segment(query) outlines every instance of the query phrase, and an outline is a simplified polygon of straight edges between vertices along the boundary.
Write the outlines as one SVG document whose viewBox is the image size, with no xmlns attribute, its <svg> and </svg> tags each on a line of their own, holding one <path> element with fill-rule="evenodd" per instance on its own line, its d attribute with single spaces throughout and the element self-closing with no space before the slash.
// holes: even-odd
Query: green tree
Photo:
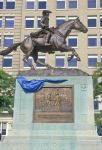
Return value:
<svg viewBox="0 0 102 150">
<path fill-rule="evenodd" d="M 98 83 L 99 76 L 100 77 L 102 77 L 102 63 L 100 62 L 96 64 L 97 70 L 96 68 L 96 72 L 95 70 L 93 74 L 94 88 L 94 98 L 98 95 L 102 94 L 102 83 Z M 98 127 L 102 126 L 102 111 L 99 112 L 101 113 L 95 114 L 95 120 L 97 127 Z"/>
<path fill-rule="evenodd" d="M 15 78 L 14 78 L 10 75 L 6 73 L 2 70 L 0 70 L 0 112 L 5 111 L 9 111 L 7 112 L 12 113 L 13 112 L 14 98 L 15 83 Z"/>
<path fill-rule="evenodd" d="M 93 76 L 94 86 L 94 97 L 96 97 L 98 95 L 102 94 L 102 83 L 98 83 L 98 78 L 101 77 L 102 77 L 102 62 L 98 62 L 96 65 L 97 68 L 95 72 L 94 70 Z"/>
<path fill-rule="evenodd" d="M 101 110 L 99 114 L 95 114 L 95 121 L 97 126 L 102 126 L 102 112 Z"/>
<path fill-rule="evenodd" d="M 98 62 L 96 65 L 96 69 L 97 68 L 94 72 L 93 77 L 94 80 L 96 80 L 100 77 L 102 77 L 102 62 Z"/>
</svg>

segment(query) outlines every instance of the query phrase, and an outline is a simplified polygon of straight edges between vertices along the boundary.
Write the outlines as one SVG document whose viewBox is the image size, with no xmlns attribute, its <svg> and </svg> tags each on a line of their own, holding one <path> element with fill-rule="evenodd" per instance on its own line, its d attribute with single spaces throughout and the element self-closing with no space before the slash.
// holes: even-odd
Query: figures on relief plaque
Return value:
<svg viewBox="0 0 102 150">
<path fill-rule="evenodd" d="M 34 105 L 34 116 L 33 121 L 36 122 L 52 122 L 53 124 L 54 120 L 56 122 L 73 122 L 73 113 L 74 105 L 73 107 L 74 99 L 73 101 L 74 95 L 73 97 L 74 92 L 73 91 L 73 87 L 46 87 L 42 89 L 42 90 L 35 94 Z"/>
</svg>

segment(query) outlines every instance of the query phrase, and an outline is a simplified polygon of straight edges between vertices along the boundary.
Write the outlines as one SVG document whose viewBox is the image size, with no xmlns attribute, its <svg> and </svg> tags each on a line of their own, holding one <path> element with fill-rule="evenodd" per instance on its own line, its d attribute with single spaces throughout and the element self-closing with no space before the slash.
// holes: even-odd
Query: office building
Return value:
<svg viewBox="0 0 102 150">
<path fill-rule="evenodd" d="M 86 34 L 73 30 L 69 36 L 66 40 L 67 44 L 70 46 L 75 48 L 81 59 L 81 61 L 77 62 L 75 57 L 69 62 L 67 61 L 68 55 L 68 53 L 63 53 L 57 52 L 54 54 L 49 54 L 39 53 L 39 59 L 44 62 L 48 63 L 54 67 L 67 68 L 77 68 L 89 73 L 90 74 L 92 74 L 96 67 L 96 63 L 98 62 L 102 62 L 102 6 L 102 0 L 47 0 L 0 0 L 0 51 L 15 43 L 22 41 L 32 32 L 39 30 L 40 26 L 40 21 L 42 14 L 42 10 L 43 10 L 47 9 L 53 11 L 50 15 L 50 27 L 55 27 L 60 25 L 64 20 L 73 19 L 74 19 L 79 16 L 80 19 L 84 25 L 88 28 L 88 32 Z M 19 48 L 16 52 L 14 51 L 10 54 L 4 57 L 0 56 L 0 68 L 2 68 L 9 73 L 15 76 L 16 76 L 19 71 L 22 70 L 26 70 L 30 68 L 22 61 L 24 55 Z M 44 67 L 40 65 L 37 65 L 36 68 L 41 68 L 43 69 Z M 30 56 L 29 61 L 33 63 L 33 61 L 31 57 Z"/>
</svg>

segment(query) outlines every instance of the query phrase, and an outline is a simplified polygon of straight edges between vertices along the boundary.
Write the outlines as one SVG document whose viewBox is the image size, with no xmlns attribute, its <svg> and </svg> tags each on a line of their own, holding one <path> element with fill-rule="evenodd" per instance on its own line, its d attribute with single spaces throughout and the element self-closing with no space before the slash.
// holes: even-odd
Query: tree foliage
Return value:
<svg viewBox="0 0 102 150">
<path fill-rule="evenodd" d="M 94 97 L 96 97 L 98 95 L 102 94 L 102 83 L 98 83 L 99 76 L 100 77 L 102 77 L 102 62 L 98 62 L 96 65 L 97 68 L 95 72 L 94 70 L 93 76 L 94 84 Z M 102 126 L 102 112 L 101 110 L 99 114 L 95 114 L 95 119 L 96 125 L 99 126 L 97 127 Z"/>
<path fill-rule="evenodd" d="M 96 80 L 100 77 L 102 77 L 102 62 L 98 62 L 96 65 L 96 69 L 97 68 L 95 72 L 94 70 L 93 79 Z"/>
<path fill-rule="evenodd" d="M 94 86 L 94 97 L 96 97 L 98 95 L 102 94 L 102 83 L 98 83 L 98 78 L 101 77 L 102 77 L 102 62 L 98 62 L 96 65 L 96 69 L 97 67 L 96 72 L 95 70 L 93 74 Z"/>
<path fill-rule="evenodd" d="M 0 112 L 5 111 L 9 111 L 7 112 L 12 113 L 13 106 L 14 102 L 14 97 L 15 83 L 15 78 L 14 78 L 10 75 L 6 73 L 2 70 L 0 70 Z"/>
<path fill-rule="evenodd" d="M 95 114 L 95 121 L 97 126 L 102 126 L 102 112 L 101 110 L 99 114 Z"/>
</svg>

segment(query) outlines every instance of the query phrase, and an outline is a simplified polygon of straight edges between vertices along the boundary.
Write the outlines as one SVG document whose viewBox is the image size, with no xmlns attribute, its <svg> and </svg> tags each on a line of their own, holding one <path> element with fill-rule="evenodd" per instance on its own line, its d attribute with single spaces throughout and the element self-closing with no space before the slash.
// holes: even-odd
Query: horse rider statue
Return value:
<svg viewBox="0 0 102 150">
<path fill-rule="evenodd" d="M 71 20 L 68 20 L 62 23 L 59 27 L 55 28 L 54 27 L 50 28 L 49 27 L 49 14 L 52 12 L 48 10 L 44 10 L 42 13 L 43 15 L 41 19 L 41 28 L 39 31 L 32 33 L 26 38 L 21 42 L 15 43 L 6 49 L 2 51 L 0 51 L 0 55 L 2 55 L 4 56 L 10 53 L 15 50 L 17 50 L 17 47 L 20 46 L 20 48 L 25 55 L 24 56 L 23 61 L 29 65 L 33 70 L 34 68 L 33 64 L 30 64 L 28 60 L 28 59 L 31 55 L 33 59 L 36 64 L 40 64 L 47 67 L 51 68 L 52 67 L 48 64 L 41 62 L 38 58 L 38 52 L 47 53 L 51 54 L 57 52 L 55 51 L 66 52 L 70 52 L 72 53 L 70 57 L 68 57 L 68 61 L 70 61 L 75 55 L 77 59 L 77 61 L 80 61 L 80 57 L 79 56 L 73 47 L 70 47 L 66 42 L 66 38 L 68 37 L 72 30 L 76 30 L 85 33 L 88 31 L 87 27 L 80 21 L 79 17 L 75 19 Z"/>
<path fill-rule="evenodd" d="M 52 13 L 51 11 L 47 10 L 43 10 L 42 15 L 41 21 L 40 24 L 41 30 L 38 30 L 40 31 L 30 33 L 30 36 L 33 38 L 37 37 L 36 38 L 40 36 L 41 35 L 46 34 L 46 40 L 45 45 L 49 45 L 49 40 L 51 36 L 51 32 L 52 34 L 54 32 L 54 28 L 52 27 L 53 28 L 49 28 L 49 14 Z"/>
</svg>

